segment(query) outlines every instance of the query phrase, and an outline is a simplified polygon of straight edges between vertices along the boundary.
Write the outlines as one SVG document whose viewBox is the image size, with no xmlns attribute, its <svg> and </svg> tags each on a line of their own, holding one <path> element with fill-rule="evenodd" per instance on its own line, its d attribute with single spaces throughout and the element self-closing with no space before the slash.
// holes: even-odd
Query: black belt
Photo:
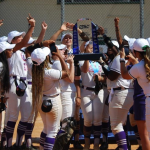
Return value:
<svg viewBox="0 0 150 150">
<path fill-rule="evenodd" d="M 42 95 L 44 96 L 52 98 L 54 98 L 60 94 L 57 94 L 52 96 Z"/>
<path fill-rule="evenodd" d="M 17 76 L 13 76 L 14 79 L 17 79 L 15 78 L 19 79 L 26 80 L 26 77 L 21 77 L 17 78 Z"/>
<path fill-rule="evenodd" d="M 88 87 L 84 87 L 83 84 L 81 87 L 84 89 L 91 91 L 95 91 L 95 88 Z"/>
<path fill-rule="evenodd" d="M 132 88 L 128 88 L 120 87 L 116 87 L 118 88 L 113 88 L 114 92 L 115 90 L 119 90 L 130 89 L 134 89 Z"/>
<path fill-rule="evenodd" d="M 30 81 L 28 81 L 28 84 L 32 85 L 32 82 Z"/>
</svg>

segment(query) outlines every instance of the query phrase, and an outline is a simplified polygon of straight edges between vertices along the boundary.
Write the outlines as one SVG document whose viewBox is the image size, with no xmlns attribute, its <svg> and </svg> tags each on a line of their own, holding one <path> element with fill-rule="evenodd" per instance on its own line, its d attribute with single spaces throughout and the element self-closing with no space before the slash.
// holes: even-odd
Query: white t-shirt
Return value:
<svg viewBox="0 0 150 150">
<path fill-rule="evenodd" d="M 14 53 L 13 53 L 12 57 L 8 59 L 9 70 L 10 76 L 26 77 L 27 77 L 27 66 L 25 53 L 19 50 L 17 51 Z"/>
<path fill-rule="evenodd" d="M 62 76 L 62 72 L 58 70 L 52 69 L 46 69 L 45 67 L 44 76 L 43 90 L 43 94 L 48 96 L 52 96 L 60 93 L 59 82 L 59 78 L 60 80 Z M 27 63 L 28 69 L 30 74 L 32 74 L 32 71 L 31 71 L 33 63 L 30 56 L 29 58 L 28 56 Z"/>
<path fill-rule="evenodd" d="M 116 80 L 112 81 L 107 78 L 107 89 L 111 90 L 109 89 L 114 88 L 120 87 L 129 88 L 133 88 L 132 81 L 133 80 L 127 80 L 122 78 L 120 67 L 120 55 L 119 55 L 115 57 L 114 60 L 109 63 L 109 65 L 108 65 L 111 71 L 114 71 L 120 74 L 118 78 Z"/>
<path fill-rule="evenodd" d="M 75 92 L 76 91 L 76 87 L 75 87 L 74 83 L 70 83 L 64 80 L 65 79 L 60 79 L 62 80 L 59 80 L 60 86 L 61 91 L 74 91 Z M 54 60 L 52 67 L 54 69 L 62 71 L 62 69 L 61 64 L 59 60 L 55 61 Z M 67 62 L 67 64 L 69 68 L 69 64 Z"/>
<path fill-rule="evenodd" d="M 150 83 L 147 79 L 146 77 L 146 73 L 144 65 L 144 60 L 141 60 L 139 63 L 134 65 L 129 71 L 129 73 L 133 79 L 137 79 L 137 80 L 139 84 L 142 88 L 144 92 L 145 96 L 150 96 Z"/>
<path fill-rule="evenodd" d="M 94 74 L 99 74 L 100 76 L 102 72 L 103 74 L 103 71 L 101 65 L 98 63 L 93 61 L 89 61 L 89 71 L 87 73 L 81 72 L 82 84 L 83 86 L 90 87 L 94 88 L 95 86 L 95 81 L 93 81 L 93 78 Z M 85 61 L 80 61 L 79 64 L 80 68 L 83 66 L 84 62 Z M 97 73 L 94 72 L 94 70 L 97 70 Z"/>
</svg>

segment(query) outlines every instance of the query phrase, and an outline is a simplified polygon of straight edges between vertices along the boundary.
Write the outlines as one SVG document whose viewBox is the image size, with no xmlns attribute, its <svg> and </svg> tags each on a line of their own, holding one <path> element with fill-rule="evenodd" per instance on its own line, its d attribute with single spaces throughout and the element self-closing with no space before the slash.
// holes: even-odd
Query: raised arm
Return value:
<svg viewBox="0 0 150 150">
<path fill-rule="evenodd" d="M 119 28 L 119 18 L 117 17 L 114 19 L 115 23 L 115 29 L 117 40 L 119 44 L 119 46 L 121 46 L 123 41 L 122 38 Z"/>
<path fill-rule="evenodd" d="M 69 55 L 71 56 L 68 56 L 67 61 L 68 62 L 70 66 L 69 71 L 70 71 L 70 75 L 66 78 L 65 77 L 65 81 L 72 83 L 74 82 L 74 59 L 73 61 L 74 56 L 73 55 Z"/>
<path fill-rule="evenodd" d="M 16 45 L 13 50 L 13 52 L 17 52 L 16 51 L 21 49 L 22 47 L 26 47 L 27 44 L 30 38 L 31 37 L 34 30 L 35 24 L 35 19 L 32 17 L 31 17 L 30 13 L 29 16 L 27 18 L 28 22 L 30 25 L 30 27 L 28 31 L 20 43 L 16 44 Z"/>
<path fill-rule="evenodd" d="M 43 41 L 45 34 L 46 31 L 48 26 L 45 22 L 44 20 L 41 25 L 42 28 L 39 36 L 37 40 L 36 39 L 36 43 L 39 43 Z"/>
<path fill-rule="evenodd" d="M 122 48 L 120 52 L 120 64 L 121 62 L 120 66 L 121 74 L 124 79 L 132 79 L 132 78 L 129 74 L 125 64 L 125 55 L 124 48 Z M 130 55 L 126 56 L 130 59 L 130 61 L 133 65 L 139 62 L 132 56 Z"/>
<path fill-rule="evenodd" d="M 65 23 L 63 23 L 59 30 L 54 34 L 53 35 L 50 39 L 51 40 L 56 41 L 59 35 L 64 31 L 68 30 L 66 21 Z"/>
<path fill-rule="evenodd" d="M 61 55 L 57 47 L 56 46 L 57 51 L 52 53 L 57 56 L 59 58 L 62 68 L 62 79 L 63 79 L 70 76 L 70 72 L 67 65 Z"/>
</svg>

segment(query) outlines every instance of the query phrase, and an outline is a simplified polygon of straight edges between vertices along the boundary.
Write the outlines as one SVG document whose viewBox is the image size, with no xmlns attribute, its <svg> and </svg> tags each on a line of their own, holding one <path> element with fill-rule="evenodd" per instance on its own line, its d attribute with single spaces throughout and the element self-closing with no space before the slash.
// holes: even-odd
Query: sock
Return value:
<svg viewBox="0 0 150 150">
<path fill-rule="evenodd" d="M 44 145 L 44 150 L 52 150 L 55 142 L 55 138 L 52 138 L 46 137 Z"/>
<path fill-rule="evenodd" d="M 141 142 L 141 138 L 140 138 L 137 125 L 133 126 L 133 129 L 135 133 L 136 138 L 138 142 L 139 146 L 142 146 Z"/>
<path fill-rule="evenodd" d="M 79 135 L 80 125 L 80 121 L 77 121 L 76 123 L 76 127 L 74 131 L 74 139 L 75 141 L 79 141 Z"/>
<path fill-rule="evenodd" d="M 7 143 L 6 142 L 6 128 L 4 128 L 2 133 L 1 142 L 1 147 L 5 147 Z"/>
<path fill-rule="evenodd" d="M 90 146 L 90 138 L 91 134 L 92 126 L 90 127 L 84 126 L 83 131 L 84 134 L 85 144 L 84 148 L 89 148 Z"/>
<path fill-rule="evenodd" d="M 101 125 L 97 126 L 93 126 L 94 142 L 94 148 L 99 147 L 99 143 L 101 131 Z"/>
<path fill-rule="evenodd" d="M 7 123 L 6 132 L 7 146 L 7 147 L 11 147 L 12 146 L 12 142 L 13 134 L 16 122 L 8 121 Z"/>
<path fill-rule="evenodd" d="M 46 137 L 47 134 L 43 132 L 41 132 L 40 139 L 40 146 L 44 148 L 44 145 Z"/>
<path fill-rule="evenodd" d="M 119 148 L 123 150 L 128 150 L 127 146 L 126 135 L 124 131 L 122 131 L 116 134 L 115 135 L 116 141 L 118 145 Z"/>
<path fill-rule="evenodd" d="M 27 122 L 22 122 L 20 121 L 18 125 L 17 131 L 17 135 L 16 146 L 21 146 L 23 137 L 25 133 L 27 125 Z"/>
<path fill-rule="evenodd" d="M 32 141 L 31 140 L 31 136 L 33 129 L 33 124 L 31 123 L 27 123 L 27 125 L 25 133 L 25 137 L 26 147 L 31 147 Z"/>
<path fill-rule="evenodd" d="M 126 135 L 127 145 L 128 149 L 131 149 L 131 145 L 129 140 L 128 133 L 127 125 L 123 125 L 123 128 Z"/>
<path fill-rule="evenodd" d="M 103 138 L 103 142 L 108 142 L 108 138 L 109 126 L 109 122 L 105 123 L 106 122 L 102 122 L 102 130 Z"/>
</svg>

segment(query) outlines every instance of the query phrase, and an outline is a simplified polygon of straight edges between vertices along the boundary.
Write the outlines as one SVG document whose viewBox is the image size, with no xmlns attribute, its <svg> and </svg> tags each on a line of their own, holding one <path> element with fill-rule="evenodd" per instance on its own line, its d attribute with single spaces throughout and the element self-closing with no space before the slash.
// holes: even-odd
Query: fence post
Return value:
<svg viewBox="0 0 150 150">
<path fill-rule="evenodd" d="M 61 25 L 64 23 L 65 19 L 65 0 L 61 0 Z"/>
<path fill-rule="evenodd" d="M 143 38 L 144 38 L 144 5 L 143 0 L 140 0 L 140 37 Z"/>
</svg>

